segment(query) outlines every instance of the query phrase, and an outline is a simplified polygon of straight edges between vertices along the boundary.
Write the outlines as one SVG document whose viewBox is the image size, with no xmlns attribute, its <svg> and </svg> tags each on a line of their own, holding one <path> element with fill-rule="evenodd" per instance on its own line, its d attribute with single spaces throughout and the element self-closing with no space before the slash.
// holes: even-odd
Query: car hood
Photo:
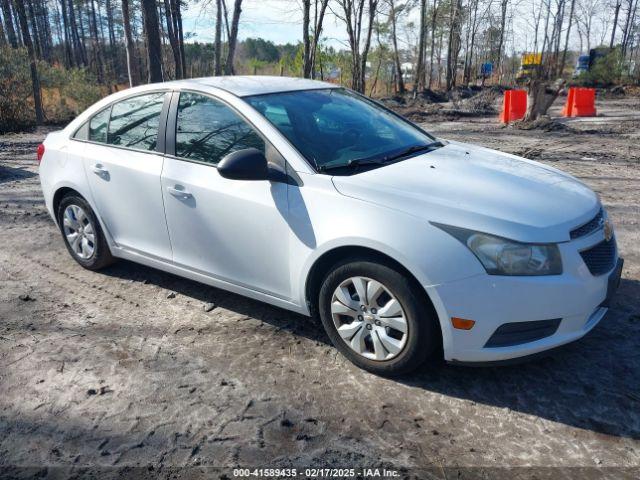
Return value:
<svg viewBox="0 0 640 480">
<path fill-rule="evenodd" d="M 354 175 L 333 177 L 334 186 L 341 194 L 395 209 L 431 221 L 486 232 L 525 242 L 552 242 L 569 241 L 569 230 L 590 220 L 598 211 L 600 203 L 596 194 L 584 184 L 573 177 L 556 169 L 526 159 L 485 148 L 448 141 L 442 148 L 380 168 Z"/>
</svg>

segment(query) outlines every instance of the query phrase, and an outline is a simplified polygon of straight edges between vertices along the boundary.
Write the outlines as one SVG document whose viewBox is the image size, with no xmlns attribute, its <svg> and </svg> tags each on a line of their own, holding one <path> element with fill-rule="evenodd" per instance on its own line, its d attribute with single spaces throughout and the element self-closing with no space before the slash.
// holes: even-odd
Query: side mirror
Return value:
<svg viewBox="0 0 640 480">
<path fill-rule="evenodd" d="M 265 155 L 260 151 L 254 148 L 247 148 L 232 153 L 224 157 L 219 163 L 217 167 L 220 175 L 225 178 L 239 180 L 269 180 L 269 171 Z"/>
</svg>

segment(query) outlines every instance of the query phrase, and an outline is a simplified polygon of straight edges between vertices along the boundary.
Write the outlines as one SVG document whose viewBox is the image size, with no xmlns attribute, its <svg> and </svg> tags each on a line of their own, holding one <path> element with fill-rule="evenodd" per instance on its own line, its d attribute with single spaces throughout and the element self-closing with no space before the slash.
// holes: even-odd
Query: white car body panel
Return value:
<svg viewBox="0 0 640 480">
<path fill-rule="evenodd" d="M 578 252 L 603 241 L 602 229 L 573 241 L 568 231 L 588 221 L 602 208 L 596 195 L 581 182 L 555 169 L 511 155 L 454 142 L 434 151 L 378 169 L 341 177 L 318 174 L 274 126 L 240 97 L 245 95 L 336 86 L 306 80 L 257 77 L 224 77 L 165 83 L 161 89 L 171 91 L 189 90 L 211 95 L 234 107 L 275 147 L 300 180 L 299 184 L 229 180 L 221 177 L 214 167 L 152 152 L 137 152 L 70 138 L 93 114 L 110 104 L 131 95 L 158 90 L 158 85 L 136 87 L 107 97 L 76 118 L 62 131 L 48 135 L 39 172 L 46 204 L 55 221 L 54 197 L 61 188 L 71 188 L 84 197 L 96 212 L 114 256 L 121 257 L 304 314 L 310 314 L 305 291 L 310 270 L 321 256 L 339 247 L 362 247 L 380 252 L 402 265 L 422 286 L 436 310 L 442 331 L 445 360 L 464 362 L 481 362 L 514 358 L 558 346 L 583 336 L 600 321 L 607 309 L 599 306 L 607 293 L 607 275 L 592 276 Z M 432 223 L 458 226 L 524 242 L 559 243 L 564 273 L 546 277 L 511 277 L 490 275 L 467 247 Z M 512 347 L 484 348 L 487 339 L 502 323 L 563 318 L 558 331 L 547 338 Z M 455 330 L 451 325 L 451 317 L 470 318 L 477 322 L 472 330 Z M 193 197 L 183 199 L 168 192 L 168 188 L 186 189 Z M 97 163 L 109 170 L 109 179 L 92 171 Z"/>
</svg>

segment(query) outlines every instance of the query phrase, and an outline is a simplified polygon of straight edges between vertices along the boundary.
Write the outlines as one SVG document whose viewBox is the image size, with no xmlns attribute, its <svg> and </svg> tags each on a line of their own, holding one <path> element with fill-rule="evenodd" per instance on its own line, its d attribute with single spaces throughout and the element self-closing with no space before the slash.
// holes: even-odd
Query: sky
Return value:
<svg viewBox="0 0 640 480">
<path fill-rule="evenodd" d="M 239 38 L 244 39 L 251 37 L 270 40 L 277 44 L 296 43 L 302 39 L 302 13 L 300 4 L 295 0 L 244 0 L 240 19 Z M 215 1 L 210 1 L 214 6 L 208 6 L 201 0 L 197 3 L 190 3 L 183 13 L 184 32 L 193 32 L 197 35 L 194 40 L 213 42 L 214 38 L 215 16 Z M 323 36 L 329 37 L 329 43 L 337 47 L 341 45 L 347 46 L 341 42 L 346 41 L 344 26 L 337 23 L 334 15 L 328 15 L 323 26 Z M 233 7 L 233 0 L 227 0 L 227 5 L 230 11 Z"/>
<path fill-rule="evenodd" d="M 300 0 L 243 0 L 240 20 L 239 39 L 245 39 L 251 37 L 273 41 L 275 44 L 296 43 L 302 40 L 302 12 Z M 215 0 L 190 0 L 183 12 L 184 31 L 194 33 L 195 37 L 187 41 L 196 41 L 213 42 L 215 23 Z M 518 51 L 530 48 L 533 40 L 527 33 L 531 28 L 530 11 L 519 6 L 512 27 L 519 34 L 506 39 L 509 44 L 512 37 L 514 45 L 506 45 L 507 50 L 514 49 Z M 328 10 L 323 25 L 323 38 L 326 44 L 337 49 L 348 49 L 345 24 Z M 403 34 L 403 29 L 399 28 L 399 45 L 401 49 L 414 47 L 414 42 Z M 418 24 L 419 9 L 415 8 L 401 21 L 404 25 L 408 20 Z M 577 45 L 576 28 L 572 28 L 571 45 L 574 49 Z M 231 11 L 233 7 L 233 0 L 226 0 L 227 6 Z"/>
</svg>

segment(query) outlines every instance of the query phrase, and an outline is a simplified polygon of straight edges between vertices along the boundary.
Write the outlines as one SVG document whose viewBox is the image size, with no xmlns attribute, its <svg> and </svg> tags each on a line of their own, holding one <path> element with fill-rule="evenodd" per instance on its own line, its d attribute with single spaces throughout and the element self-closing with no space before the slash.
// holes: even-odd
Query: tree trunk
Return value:
<svg viewBox="0 0 640 480">
<path fill-rule="evenodd" d="M 43 50 L 43 55 L 44 59 L 49 61 L 51 58 L 51 54 L 53 46 L 53 41 L 51 28 L 51 24 L 47 7 L 45 4 L 45 0 L 37 0 L 36 16 L 39 21 L 39 31 L 41 35 L 41 43 Z"/>
<path fill-rule="evenodd" d="M 311 66 L 311 78 L 315 78 L 315 70 L 317 55 L 317 51 L 322 30 L 324 17 L 329 0 L 321 0 L 321 5 L 320 10 L 321 11 L 317 12 L 317 4 L 318 0 L 315 0 L 316 4 L 316 17 L 314 23 L 314 31 L 313 38 L 311 44 L 310 60 Z"/>
<path fill-rule="evenodd" d="M 460 12 L 462 7 L 461 0 L 455 0 L 452 4 L 452 9 L 449 35 L 447 61 L 446 84 L 447 91 L 451 90 L 456 85 L 457 67 L 457 62 L 460 46 Z"/>
<path fill-rule="evenodd" d="M 311 50 L 310 41 L 310 12 L 311 0 L 302 0 L 303 12 L 303 23 L 302 21 L 303 32 L 303 78 L 311 78 L 311 65 L 310 48 Z"/>
<path fill-rule="evenodd" d="M 156 4 L 154 0 L 142 0 L 141 3 L 143 11 L 143 18 L 147 48 L 147 57 L 148 79 L 149 84 L 163 81 L 163 76 L 161 44 L 159 29 L 159 24 Z"/>
<path fill-rule="evenodd" d="M 86 53 L 83 45 L 81 41 L 76 20 L 74 5 L 72 0 L 62 0 L 63 2 L 67 2 L 70 28 L 70 34 L 72 41 L 75 61 L 74 63 L 79 66 L 82 65 L 86 66 L 87 64 Z"/>
<path fill-rule="evenodd" d="M 422 81 L 424 77 L 425 42 L 426 20 L 426 0 L 420 0 L 420 11 L 419 34 L 419 38 L 417 62 L 413 89 L 414 97 L 418 91 L 424 89 L 424 85 Z"/>
<path fill-rule="evenodd" d="M 621 0 L 616 1 L 612 31 L 610 43 L 610 48 L 613 48 L 615 39 L 615 36 L 618 19 L 619 13 L 621 6 Z"/>
<path fill-rule="evenodd" d="M 180 58 L 181 74 L 181 78 L 186 78 L 186 61 L 184 51 L 184 44 L 181 13 L 180 0 L 170 0 L 171 14 L 173 24 L 173 28 L 177 41 Z"/>
<path fill-rule="evenodd" d="M 366 38 L 362 53 L 361 60 L 361 65 L 360 76 L 361 74 L 360 84 L 362 89 L 361 92 L 364 93 L 366 92 L 366 66 L 368 54 L 370 49 L 372 32 L 373 31 L 374 23 L 377 7 L 378 0 L 369 0 L 369 14 Z"/>
<path fill-rule="evenodd" d="M 405 94 L 405 87 L 403 78 L 403 74 L 401 64 L 397 42 L 397 33 L 396 29 L 397 23 L 397 19 L 396 17 L 397 13 L 394 0 L 390 0 L 390 9 L 391 30 L 392 42 L 394 53 L 394 60 L 396 71 L 396 80 L 397 90 L 399 94 Z"/>
<path fill-rule="evenodd" d="M 77 10 L 78 8 L 78 18 L 79 32 L 80 44 L 83 52 L 84 64 L 88 66 L 89 64 L 89 58 L 87 52 L 86 39 L 83 16 L 83 3 L 78 3 Z M 73 4 L 73 0 L 70 0 L 70 4 L 74 5 Z"/>
<path fill-rule="evenodd" d="M 131 28 L 129 5 L 129 0 L 121 0 L 123 26 L 125 38 L 125 45 L 127 70 L 130 88 L 138 84 L 137 70 L 133 61 L 134 49 L 134 43 Z"/>
<path fill-rule="evenodd" d="M 72 49 L 72 44 L 70 32 L 71 29 L 67 13 L 67 5 L 66 0 L 60 0 L 61 10 L 61 14 L 63 26 L 64 36 L 64 48 L 67 67 L 71 67 L 75 66 L 75 60 Z"/>
<path fill-rule="evenodd" d="M 429 80 L 428 85 L 430 90 L 432 87 L 433 65 L 435 46 L 435 39 L 437 18 L 438 6 L 438 0 L 434 0 L 433 7 L 431 26 L 431 44 L 430 53 L 429 76 Z"/>
<path fill-rule="evenodd" d="M 167 35 L 168 35 L 171 48 L 174 59 L 175 71 L 175 78 L 178 79 L 182 78 L 182 74 L 181 59 L 178 40 L 174 27 L 174 23 L 172 17 L 172 8 L 169 0 L 164 0 L 165 17 L 167 28 Z"/>
<path fill-rule="evenodd" d="M 40 38 L 38 30 L 37 23 L 32 0 L 27 0 L 25 1 L 28 11 L 28 15 L 31 26 L 32 38 L 29 38 L 32 42 L 36 56 L 38 59 L 42 58 L 42 50 L 40 42 Z"/>
<path fill-rule="evenodd" d="M 559 80 L 551 87 L 543 78 L 534 78 L 530 81 L 528 92 L 527 111 L 523 121 L 532 121 L 537 119 L 541 116 L 546 114 L 548 110 L 558 96 L 560 91 L 564 86 L 564 80 Z"/>
<path fill-rule="evenodd" d="M 12 15 L 10 0 L 0 0 L 1 4 L 7 38 L 9 44 L 14 48 L 18 48 L 18 42 L 13 22 Z"/>
<path fill-rule="evenodd" d="M 575 0 L 571 0 L 571 3 L 569 17 L 569 21 L 566 34 L 564 47 L 561 61 L 559 69 L 559 74 L 562 75 L 565 66 L 569 40 L 574 12 L 575 4 Z"/>
<path fill-rule="evenodd" d="M 8 44 L 8 42 L 4 31 L 4 27 L 3 22 L 0 22 L 0 46 L 4 46 Z"/>
<path fill-rule="evenodd" d="M 235 74 L 234 63 L 238 32 L 240 15 L 241 14 L 242 0 L 235 0 L 230 34 L 228 40 L 228 53 L 225 65 L 225 74 L 230 75 Z"/>
<path fill-rule="evenodd" d="M 104 83 L 104 61 L 101 44 L 98 34 L 98 25 L 95 4 L 95 0 L 90 0 L 90 19 L 89 26 L 90 34 L 92 37 L 93 49 L 93 53 L 96 65 L 98 83 Z"/>
<path fill-rule="evenodd" d="M 30 60 L 30 70 L 34 100 L 36 119 L 37 125 L 42 125 L 44 122 L 44 116 L 41 97 L 40 83 L 37 68 L 37 60 L 31 39 L 24 4 L 21 0 L 14 0 L 14 6 L 19 20 L 23 41 L 27 49 Z"/>
<path fill-rule="evenodd" d="M 502 53 L 504 41 L 505 28 L 506 24 L 506 15 L 508 3 L 509 0 L 501 0 L 501 22 L 499 42 L 496 63 L 495 70 L 501 80 L 502 76 L 500 69 L 502 62 Z"/>
<path fill-rule="evenodd" d="M 214 56 L 214 74 L 218 76 L 222 75 L 222 7 L 222 0 L 216 0 L 217 3 L 216 8 L 215 40 L 214 49 L 215 47 Z"/>
</svg>

